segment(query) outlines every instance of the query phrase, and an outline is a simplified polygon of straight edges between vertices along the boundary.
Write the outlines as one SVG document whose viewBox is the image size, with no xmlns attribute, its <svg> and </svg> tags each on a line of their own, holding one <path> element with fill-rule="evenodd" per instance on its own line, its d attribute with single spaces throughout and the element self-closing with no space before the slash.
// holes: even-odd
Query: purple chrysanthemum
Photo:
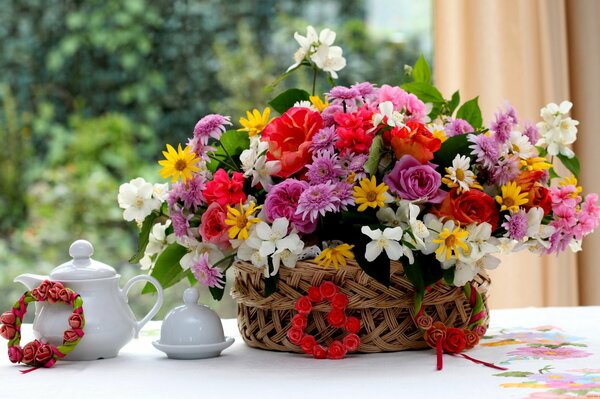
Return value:
<svg viewBox="0 0 600 399">
<path fill-rule="evenodd" d="M 483 134 L 476 135 L 472 134 L 467 136 L 469 141 L 474 144 L 468 147 L 472 149 L 471 155 L 477 155 L 477 162 L 488 169 L 493 167 L 497 162 L 499 155 L 498 143 L 494 139 Z"/>
<path fill-rule="evenodd" d="M 210 160 L 208 153 L 211 152 L 215 152 L 216 148 L 212 146 L 206 145 L 208 144 L 202 142 L 200 136 L 194 136 L 196 137 L 189 138 L 187 144 L 190 148 L 197 156 L 199 158 L 206 161 Z"/>
<path fill-rule="evenodd" d="M 502 226 L 508 233 L 508 237 L 515 240 L 521 241 L 525 237 L 527 233 L 528 225 L 527 216 L 524 210 L 521 209 L 519 212 L 514 213 L 511 215 L 506 215 L 505 217 L 507 221 L 502 224 Z"/>
<path fill-rule="evenodd" d="M 362 83 L 357 83 L 351 86 L 351 89 L 353 89 L 357 90 L 360 96 L 364 98 L 365 98 L 370 95 L 374 92 L 375 88 L 373 84 L 369 82 L 360 82 Z"/>
<path fill-rule="evenodd" d="M 496 165 L 490 170 L 490 180 L 495 184 L 499 185 L 503 185 L 515 180 L 520 173 L 519 164 L 519 158 L 514 156 L 510 156 L 498 161 Z"/>
<path fill-rule="evenodd" d="M 506 111 L 502 112 L 500 109 L 495 115 L 496 119 L 491 123 L 490 128 L 494 133 L 494 137 L 499 144 L 504 144 L 509 139 L 514 126 L 517 124 L 517 117 L 516 112 L 512 106 L 507 102 L 505 104 Z"/>
<path fill-rule="evenodd" d="M 223 288 L 224 283 L 223 279 L 223 275 L 221 271 L 217 268 L 210 265 L 209 260 L 209 253 L 205 253 L 200 256 L 198 260 L 192 264 L 191 269 L 193 274 L 199 283 L 204 286 L 210 287 Z"/>
<path fill-rule="evenodd" d="M 337 138 L 334 127 L 325 127 L 320 130 L 313 136 L 312 141 L 312 151 L 327 150 L 332 150 L 334 145 Z"/>
<path fill-rule="evenodd" d="M 336 208 L 335 204 L 339 202 L 339 198 L 335 197 L 333 193 L 336 186 L 331 183 L 323 183 L 311 186 L 310 186 L 301 194 L 298 203 L 296 214 L 301 215 L 304 220 L 316 221 L 319 215 L 324 216 L 326 212 L 335 212 Z"/>
<path fill-rule="evenodd" d="M 174 230 L 175 236 L 179 237 L 191 236 L 191 231 L 189 221 L 192 215 L 186 217 L 180 209 L 179 211 L 175 211 L 170 213 L 170 217 L 172 221 L 172 225 Z"/>
<path fill-rule="evenodd" d="M 354 100 L 361 96 L 360 91 L 355 88 L 350 88 L 343 86 L 337 86 L 333 87 L 329 93 L 327 93 L 327 98 L 334 102 L 349 101 Z"/>
<path fill-rule="evenodd" d="M 475 131 L 474 130 L 473 127 L 465 120 L 459 118 L 455 119 L 454 118 L 450 118 L 448 123 L 444 127 L 444 132 L 447 137 L 452 137 Z"/>
<path fill-rule="evenodd" d="M 363 170 L 364 165 L 368 158 L 368 154 L 357 154 L 347 151 L 341 155 L 339 160 L 340 166 L 345 173 L 345 176 L 355 173 L 360 174 Z"/>
<path fill-rule="evenodd" d="M 196 210 L 197 207 L 205 203 L 205 199 L 202 192 L 204 190 L 206 181 L 202 176 L 198 175 L 194 175 L 192 179 L 189 180 L 185 183 L 178 183 L 183 185 L 180 192 L 180 196 L 185 208 L 192 210 Z"/>
<path fill-rule="evenodd" d="M 355 201 L 353 194 L 353 185 L 343 181 L 335 184 L 332 194 L 338 199 L 334 204 L 336 211 L 347 210 L 347 206 L 354 205 Z"/>
<path fill-rule="evenodd" d="M 294 179 L 287 179 L 282 182 L 272 187 L 266 197 L 263 209 L 267 217 L 267 221 L 271 222 L 278 218 L 284 217 L 289 220 L 298 231 L 303 234 L 313 233 L 317 226 L 316 223 L 304 219 L 299 215 L 296 212 L 301 195 L 309 186 L 307 182 Z"/>
<path fill-rule="evenodd" d="M 540 134 L 535 124 L 532 123 L 528 121 L 525 124 L 523 131 L 523 135 L 528 138 L 528 140 L 532 145 L 536 145 L 536 144 L 540 137 Z"/>
<path fill-rule="evenodd" d="M 319 151 L 313 155 L 313 164 L 307 165 L 308 173 L 307 171 L 306 176 L 311 184 L 325 183 L 330 181 L 337 180 L 344 175 L 344 172 L 339 164 L 338 156 L 333 151 L 323 150 L 324 151 Z"/>
<path fill-rule="evenodd" d="M 333 104 L 329 106 L 321 113 L 321 115 L 323 119 L 323 125 L 324 127 L 328 127 L 335 126 L 336 123 L 334 117 L 336 114 L 345 112 L 344 111 L 344 109 L 341 105 Z"/>
<path fill-rule="evenodd" d="M 219 140 L 222 134 L 226 129 L 225 125 L 231 125 L 230 117 L 217 114 L 209 114 L 198 121 L 194 129 L 194 137 L 198 139 L 201 143 L 206 145 L 210 137 Z"/>
</svg>

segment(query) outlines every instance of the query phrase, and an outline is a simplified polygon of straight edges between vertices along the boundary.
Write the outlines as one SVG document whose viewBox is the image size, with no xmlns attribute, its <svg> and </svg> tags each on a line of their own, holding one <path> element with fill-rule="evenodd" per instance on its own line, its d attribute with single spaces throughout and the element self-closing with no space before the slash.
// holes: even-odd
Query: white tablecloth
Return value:
<svg viewBox="0 0 600 399">
<path fill-rule="evenodd" d="M 563 398 L 574 396 L 600 397 L 600 307 L 581 307 L 577 308 L 533 308 L 493 311 L 491 316 L 492 326 L 482 344 L 469 352 L 470 356 L 509 368 L 508 373 L 475 364 L 465 359 L 444 355 L 444 370 L 435 371 L 436 356 L 433 350 L 351 356 L 339 361 L 315 360 L 303 355 L 258 350 L 247 347 L 239 337 L 234 320 L 224 320 L 226 335 L 235 336 L 237 341 L 218 358 L 188 361 L 169 360 L 150 343 L 158 338 L 160 322 L 152 322 L 144 330 L 140 338 L 127 345 L 117 358 L 87 362 L 60 361 L 53 369 L 42 369 L 23 375 L 18 371 L 24 366 L 12 365 L 3 353 L 0 358 L 0 399 L 35 398 L 175 398 L 182 394 L 187 398 L 332 398 L 384 398 L 388 397 L 457 398 L 479 397 L 490 398 Z"/>
</svg>

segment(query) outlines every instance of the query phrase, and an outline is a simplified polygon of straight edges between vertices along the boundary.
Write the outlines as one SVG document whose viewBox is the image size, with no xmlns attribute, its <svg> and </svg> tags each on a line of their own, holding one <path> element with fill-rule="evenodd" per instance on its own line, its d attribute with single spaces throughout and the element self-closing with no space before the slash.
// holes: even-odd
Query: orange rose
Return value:
<svg viewBox="0 0 600 399">
<path fill-rule="evenodd" d="M 444 201 L 440 204 L 431 210 L 437 217 L 447 217 L 456 221 L 464 225 L 475 223 L 479 224 L 485 222 L 489 223 L 492 227 L 492 231 L 497 229 L 499 218 L 499 212 L 495 200 L 491 197 L 480 190 L 474 189 L 458 194 L 457 188 L 453 188 L 449 193 Z"/>
<path fill-rule="evenodd" d="M 423 124 L 413 121 L 409 121 L 404 127 L 400 128 L 396 127 L 389 131 L 384 132 L 383 137 L 385 142 L 390 145 L 394 151 L 396 158 L 400 159 L 403 155 L 410 154 L 420 162 L 424 163 L 432 160 L 436 151 L 440 149 L 441 141 L 433 136 L 433 135 Z"/>
<path fill-rule="evenodd" d="M 281 170 L 275 175 L 283 178 L 287 178 L 296 173 L 301 171 L 311 160 L 310 148 L 312 144 L 312 136 L 322 128 L 323 122 L 321 115 L 319 113 L 306 108 L 292 107 L 280 117 L 274 119 L 266 126 L 261 135 L 261 139 L 269 143 L 269 149 L 267 155 L 268 160 L 279 160 L 281 163 Z"/>
</svg>

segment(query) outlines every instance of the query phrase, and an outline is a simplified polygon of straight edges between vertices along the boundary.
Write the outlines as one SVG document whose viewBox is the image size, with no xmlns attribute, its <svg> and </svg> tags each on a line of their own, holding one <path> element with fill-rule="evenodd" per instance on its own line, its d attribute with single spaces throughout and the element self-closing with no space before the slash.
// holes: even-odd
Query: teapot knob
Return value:
<svg viewBox="0 0 600 399">
<path fill-rule="evenodd" d="M 197 305 L 198 303 L 199 297 L 199 293 L 197 289 L 198 288 L 187 288 L 184 292 L 183 297 L 184 303 L 189 306 L 190 305 Z"/>
<path fill-rule="evenodd" d="M 85 240 L 77 240 L 71 244 L 69 250 L 69 254 L 72 258 L 77 259 L 88 259 L 93 255 L 94 249 L 92 245 L 89 241 Z"/>
</svg>

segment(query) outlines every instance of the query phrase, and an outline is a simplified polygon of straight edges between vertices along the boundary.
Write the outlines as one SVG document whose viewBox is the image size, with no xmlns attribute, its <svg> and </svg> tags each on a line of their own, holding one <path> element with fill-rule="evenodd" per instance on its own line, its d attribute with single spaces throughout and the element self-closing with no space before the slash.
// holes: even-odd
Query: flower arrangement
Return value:
<svg viewBox="0 0 600 399">
<path fill-rule="evenodd" d="M 200 119 L 186 145 L 167 146 L 160 175 L 171 179 L 173 185 L 149 183 L 138 177 L 120 187 L 118 199 L 126 220 L 137 222 L 140 227 L 139 249 L 130 262 L 138 262 L 166 287 L 184 278 L 209 287 L 214 298 L 221 299 L 226 283 L 225 272 L 236 259 L 246 261 L 264 274 L 266 297 L 276 291 L 280 268 L 293 269 L 300 259 L 313 259 L 315 268 L 343 268 L 350 261 L 356 262 L 368 275 L 384 285 L 390 285 L 390 261 L 400 261 L 418 296 L 435 283 L 466 287 L 479 271 L 499 266 L 496 254 L 527 250 L 540 254 L 580 249 L 583 237 L 592 232 L 600 222 L 597 193 L 584 196 L 577 182 L 580 164 L 569 146 L 575 141 L 578 122 L 568 116 L 572 104 L 567 101 L 543 107 L 539 124 L 523 123 L 508 103 L 485 128 L 476 98 L 462 103 L 458 90 L 448 100 L 432 85 L 430 68 L 422 56 L 408 71 L 410 81 L 400 86 L 362 82 L 349 87 L 335 86 L 321 96 L 296 88 L 279 93 L 264 110 L 250 109 L 235 128 L 230 117 L 212 113 Z M 301 67 L 311 68 L 316 79 L 323 71 L 331 83 L 346 63 L 341 47 L 333 46 L 336 34 L 327 28 L 318 33 L 310 26 L 306 36 L 294 35 L 300 47 L 294 55 L 295 62 L 273 85 Z M 552 166 L 559 160 L 573 174 L 562 179 Z"/>
</svg>

